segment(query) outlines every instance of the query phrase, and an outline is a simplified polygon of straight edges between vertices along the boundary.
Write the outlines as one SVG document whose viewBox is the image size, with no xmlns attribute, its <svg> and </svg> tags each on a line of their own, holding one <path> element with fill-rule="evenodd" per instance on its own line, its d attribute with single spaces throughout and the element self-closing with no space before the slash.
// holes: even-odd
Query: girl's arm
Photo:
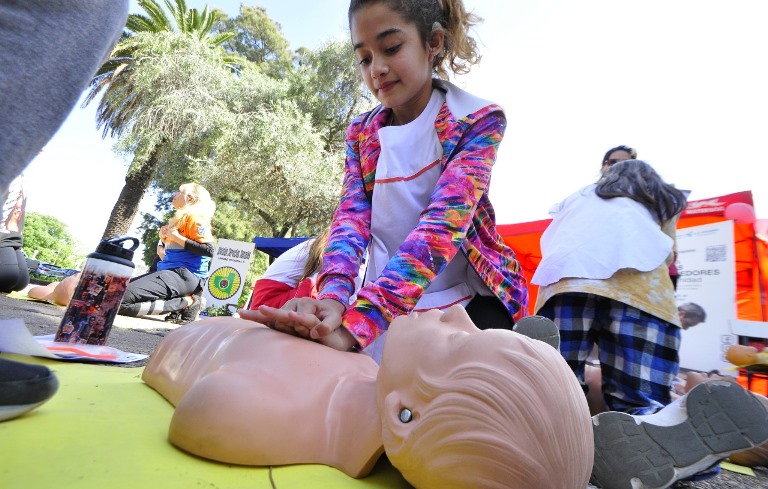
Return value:
<svg viewBox="0 0 768 489">
<path fill-rule="evenodd" d="M 329 230 L 328 245 L 324 252 L 322 270 L 318 277 L 319 299 L 333 299 L 346 307 L 355 291 L 355 280 L 358 275 L 364 254 L 370 239 L 371 204 L 365 189 L 359 154 L 359 134 L 363 127 L 366 116 L 361 116 L 352 123 L 347 132 L 347 144 L 343 185 L 343 193 Z"/>
<path fill-rule="evenodd" d="M 194 254 L 203 256 L 212 257 L 214 252 L 214 248 L 213 243 L 208 242 L 204 243 L 198 242 L 190 239 L 186 239 L 184 245 L 184 249 Z"/>
<path fill-rule="evenodd" d="M 503 113 L 498 110 L 487 110 L 466 129 L 444 169 L 417 226 L 413 229 L 378 278 L 361 289 L 354 304 L 344 314 L 342 323 L 355 337 L 363 349 L 384 331 L 395 317 L 410 313 L 430 283 L 454 257 L 462 245 L 479 201 L 488 191 L 492 167 L 495 161 L 498 147 L 503 135 L 506 123 Z"/>
</svg>

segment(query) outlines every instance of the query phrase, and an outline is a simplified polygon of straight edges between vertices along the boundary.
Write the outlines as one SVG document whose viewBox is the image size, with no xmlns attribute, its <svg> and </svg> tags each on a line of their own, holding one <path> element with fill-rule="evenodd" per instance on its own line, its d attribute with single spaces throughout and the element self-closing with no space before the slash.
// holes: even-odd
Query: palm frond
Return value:
<svg viewBox="0 0 768 489">
<path fill-rule="evenodd" d="M 165 31 L 174 32 L 175 30 L 173 24 L 166 14 L 161 5 L 155 0 L 138 0 L 139 5 L 149 16 L 153 25 L 152 28 L 147 30 L 149 32 L 158 32 Z"/>
</svg>

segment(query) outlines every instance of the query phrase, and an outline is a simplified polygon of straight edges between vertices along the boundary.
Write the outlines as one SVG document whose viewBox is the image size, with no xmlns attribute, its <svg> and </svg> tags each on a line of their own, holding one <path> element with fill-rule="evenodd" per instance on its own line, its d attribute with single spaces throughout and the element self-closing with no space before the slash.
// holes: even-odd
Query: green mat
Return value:
<svg viewBox="0 0 768 489">
<path fill-rule="evenodd" d="M 273 468 L 271 474 L 268 468 L 235 466 L 213 462 L 189 455 L 171 446 L 165 437 L 174 407 L 141 380 L 142 368 L 127 368 L 64 362 L 3 353 L 2 358 L 46 365 L 57 373 L 60 383 L 59 391 L 50 401 L 21 417 L 0 423 L 0 489 L 70 488 L 89 489 L 157 488 L 162 489 L 262 489 L 286 489 L 407 488 L 411 487 L 383 456 L 371 475 L 363 479 L 354 479 L 335 469 L 320 465 L 298 465 Z"/>
</svg>

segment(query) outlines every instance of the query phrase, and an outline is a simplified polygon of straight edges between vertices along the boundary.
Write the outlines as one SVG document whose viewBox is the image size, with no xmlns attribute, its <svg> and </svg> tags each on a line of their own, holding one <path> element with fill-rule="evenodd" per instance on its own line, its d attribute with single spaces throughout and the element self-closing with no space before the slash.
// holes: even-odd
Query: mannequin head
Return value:
<svg viewBox="0 0 768 489">
<path fill-rule="evenodd" d="M 382 420 L 384 448 L 391 462 L 416 487 L 491 487 L 520 489 L 534 487 L 564 488 L 586 487 L 593 462 L 593 438 L 591 420 L 585 398 L 576 378 L 557 350 L 544 343 L 504 330 L 478 330 L 463 309 L 457 306 L 444 313 L 436 310 L 397 318 L 390 327 L 377 382 L 377 397 Z"/>
</svg>

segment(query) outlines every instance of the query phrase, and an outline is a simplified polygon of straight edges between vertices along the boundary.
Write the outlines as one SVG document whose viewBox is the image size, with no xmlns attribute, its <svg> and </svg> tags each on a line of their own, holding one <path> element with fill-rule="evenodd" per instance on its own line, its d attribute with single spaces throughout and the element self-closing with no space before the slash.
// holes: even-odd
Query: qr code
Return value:
<svg viewBox="0 0 768 489">
<path fill-rule="evenodd" d="M 726 245 L 718 245 L 716 246 L 708 246 L 706 249 L 706 262 L 721 262 L 726 260 Z"/>
</svg>

